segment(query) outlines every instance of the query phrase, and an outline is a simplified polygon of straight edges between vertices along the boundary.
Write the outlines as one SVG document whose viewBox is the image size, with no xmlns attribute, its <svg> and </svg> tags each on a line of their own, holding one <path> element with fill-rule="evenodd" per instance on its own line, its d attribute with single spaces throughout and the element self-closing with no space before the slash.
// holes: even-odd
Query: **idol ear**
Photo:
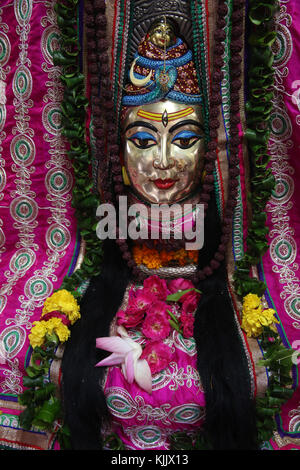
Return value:
<svg viewBox="0 0 300 470">
<path fill-rule="evenodd" d="M 125 186 L 130 186 L 130 182 L 125 166 L 122 166 L 122 172 L 123 182 Z"/>
</svg>

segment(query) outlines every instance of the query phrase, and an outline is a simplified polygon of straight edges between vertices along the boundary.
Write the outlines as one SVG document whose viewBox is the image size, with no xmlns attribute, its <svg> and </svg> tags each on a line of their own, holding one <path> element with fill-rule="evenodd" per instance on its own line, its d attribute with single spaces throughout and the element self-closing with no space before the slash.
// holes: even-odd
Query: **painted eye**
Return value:
<svg viewBox="0 0 300 470">
<path fill-rule="evenodd" d="M 130 137 L 129 140 L 138 148 L 143 149 L 147 149 L 157 144 L 157 143 L 154 137 L 150 134 L 146 132 L 138 132 Z"/>
<path fill-rule="evenodd" d="M 201 136 L 191 131 L 183 131 L 179 133 L 173 138 L 172 143 L 182 149 L 187 149 L 192 147 L 198 140 L 202 138 Z"/>
</svg>

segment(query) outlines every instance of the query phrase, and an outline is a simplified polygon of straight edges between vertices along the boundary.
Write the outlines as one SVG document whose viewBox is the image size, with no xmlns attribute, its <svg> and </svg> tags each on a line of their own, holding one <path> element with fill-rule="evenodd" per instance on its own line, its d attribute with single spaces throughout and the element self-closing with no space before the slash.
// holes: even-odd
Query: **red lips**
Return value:
<svg viewBox="0 0 300 470">
<path fill-rule="evenodd" d="M 158 179 L 153 181 L 153 182 L 159 189 L 163 189 L 165 190 L 170 188 L 175 184 L 177 180 L 170 179 L 166 179 L 162 180 L 163 179 Z"/>
</svg>

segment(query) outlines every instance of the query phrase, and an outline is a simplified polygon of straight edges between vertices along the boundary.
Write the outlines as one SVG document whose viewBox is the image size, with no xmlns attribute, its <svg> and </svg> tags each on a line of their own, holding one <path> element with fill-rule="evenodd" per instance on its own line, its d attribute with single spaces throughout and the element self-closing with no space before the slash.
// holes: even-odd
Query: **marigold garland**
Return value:
<svg viewBox="0 0 300 470">
<path fill-rule="evenodd" d="M 57 335 L 60 342 L 64 342 L 67 341 L 70 335 L 70 332 L 67 326 L 63 324 L 59 318 L 52 318 L 47 321 L 36 321 L 33 323 L 34 325 L 29 336 L 30 343 L 33 349 L 44 344 L 47 335 L 52 335 L 53 333 Z"/>
<path fill-rule="evenodd" d="M 42 317 L 51 312 L 55 311 L 59 311 L 67 316 L 70 321 L 72 325 L 80 318 L 80 308 L 77 301 L 71 293 L 65 289 L 61 289 L 50 296 L 46 299 L 42 313 Z"/>
<path fill-rule="evenodd" d="M 63 289 L 56 292 L 46 299 L 40 321 L 33 322 L 33 327 L 29 336 L 30 343 L 33 349 L 37 347 L 41 347 L 44 343 L 47 337 L 56 334 L 60 342 L 64 342 L 67 341 L 70 335 L 70 331 L 68 327 L 69 324 L 73 325 L 75 321 L 80 318 L 79 306 L 76 300 L 72 294 L 66 290 Z"/>
<path fill-rule="evenodd" d="M 189 250 L 181 249 L 174 251 L 169 251 L 163 250 L 159 251 L 154 248 L 150 248 L 144 245 L 137 245 L 133 247 L 133 257 L 136 264 L 139 265 L 143 264 L 150 269 L 158 269 L 165 266 L 173 266 L 171 265 L 182 266 L 192 263 L 197 263 L 198 259 L 198 250 Z"/>
<path fill-rule="evenodd" d="M 279 322 L 274 316 L 276 310 L 268 308 L 264 310 L 262 303 L 261 298 L 254 294 L 250 293 L 244 297 L 243 301 L 242 322 L 241 327 L 246 333 L 248 337 L 257 337 L 262 334 L 264 327 L 268 327 L 272 330 L 276 332 L 277 331 L 273 324 Z"/>
<path fill-rule="evenodd" d="M 30 364 L 26 369 L 27 375 L 23 377 L 23 383 L 26 389 L 23 393 L 18 396 L 18 401 L 25 408 L 19 417 L 21 427 L 29 430 L 33 426 L 42 430 L 48 430 L 56 434 L 58 440 L 62 448 L 69 448 L 69 432 L 63 421 L 63 412 L 60 401 L 57 395 L 56 385 L 49 380 L 50 367 L 52 362 L 56 358 L 56 351 L 58 346 L 68 340 L 70 333 L 69 326 L 74 324 L 80 317 L 80 310 L 76 299 L 69 291 L 62 289 L 53 294 L 45 301 L 40 320 L 33 322 L 33 326 L 29 335 L 30 344 L 33 349 Z"/>
</svg>

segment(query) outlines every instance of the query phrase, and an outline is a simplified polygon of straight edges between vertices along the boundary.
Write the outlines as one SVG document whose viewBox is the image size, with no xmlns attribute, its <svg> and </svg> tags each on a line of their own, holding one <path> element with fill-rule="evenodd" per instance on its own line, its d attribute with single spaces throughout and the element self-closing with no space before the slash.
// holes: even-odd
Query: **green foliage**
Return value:
<svg viewBox="0 0 300 470">
<path fill-rule="evenodd" d="M 118 436 L 117 434 L 113 433 L 112 433 L 105 439 L 103 444 L 104 448 L 109 448 L 109 450 L 119 451 L 120 450 L 126 450 L 124 444 Z"/>
<path fill-rule="evenodd" d="M 234 276 L 236 292 L 242 297 L 251 292 L 261 296 L 264 292 L 266 287 L 264 283 L 249 276 L 251 266 L 257 264 L 268 249 L 267 236 L 268 230 L 266 224 L 265 206 L 275 185 L 275 181 L 271 171 L 267 166 L 269 161 L 268 148 L 268 141 L 270 132 L 269 124 L 272 108 L 272 87 L 274 79 L 273 63 L 274 57 L 271 47 L 276 38 L 276 32 L 274 26 L 274 16 L 277 10 L 277 0 L 250 0 L 249 5 L 249 36 L 248 40 L 249 48 L 249 79 L 248 83 L 249 97 L 246 107 L 247 127 L 245 134 L 247 140 L 252 174 L 251 179 L 251 194 L 249 194 L 249 202 L 251 203 L 252 217 L 247 237 L 247 251 L 242 259 L 237 264 Z"/>
<path fill-rule="evenodd" d="M 269 383 L 264 397 L 258 398 L 256 400 L 257 426 L 258 430 L 259 441 L 263 443 L 271 438 L 274 430 L 275 424 L 274 418 L 281 410 L 281 406 L 293 395 L 294 391 L 291 387 L 292 383 L 291 372 L 293 364 L 292 360 L 293 350 L 285 348 L 282 343 L 280 337 L 269 328 L 264 328 L 260 341 L 261 348 L 264 352 L 264 359 L 259 361 L 257 365 L 266 367 L 268 371 Z"/>
<path fill-rule="evenodd" d="M 85 243 L 85 256 L 79 269 L 69 277 L 64 278 L 61 288 L 65 288 L 75 294 L 76 288 L 87 279 L 98 274 L 100 270 L 102 252 L 101 243 L 96 234 L 96 210 L 99 203 L 98 197 L 93 191 L 93 186 L 90 175 L 91 165 L 91 156 L 85 137 L 85 129 L 86 109 L 89 103 L 85 96 L 84 83 L 84 76 L 80 69 L 79 62 L 79 55 L 80 51 L 77 34 L 77 10 L 78 0 L 66 0 L 56 2 L 55 8 L 60 34 L 60 49 L 53 52 L 53 60 L 54 64 L 61 67 L 61 80 L 64 85 L 64 96 L 61 105 L 63 135 L 65 136 L 69 144 L 68 158 L 72 161 L 75 178 L 72 197 L 72 204 L 75 210 L 75 215 L 80 234 Z"/>
<path fill-rule="evenodd" d="M 201 293 L 201 291 L 195 288 L 192 288 L 188 289 L 176 292 L 167 296 L 166 301 L 171 302 L 171 301 L 176 302 L 178 302 L 182 296 L 183 296 L 187 293 L 193 291 L 198 292 L 196 293 Z"/>
<path fill-rule="evenodd" d="M 24 376 L 23 383 L 26 389 L 18 398 L 19 403 L 26 407 L 24 411 L 20 416 L 20 425 L 25 429 L 29 429 L 33 426 L 43 430 L 51 430 L 54 422 L 61 417 L 60 403 L 56 397 L 56 388 L 55 384 L 50 383 L 48 379 L 51 362 L 55 356 L 55 350 L 59 342 L 58 337 L 55 342 L 53 336 L 46 341 L 44 348 L 35 348 L 34 353 L 31 358 L 31 365 L 26 370 L 27 376 Z"/>
</svg>

